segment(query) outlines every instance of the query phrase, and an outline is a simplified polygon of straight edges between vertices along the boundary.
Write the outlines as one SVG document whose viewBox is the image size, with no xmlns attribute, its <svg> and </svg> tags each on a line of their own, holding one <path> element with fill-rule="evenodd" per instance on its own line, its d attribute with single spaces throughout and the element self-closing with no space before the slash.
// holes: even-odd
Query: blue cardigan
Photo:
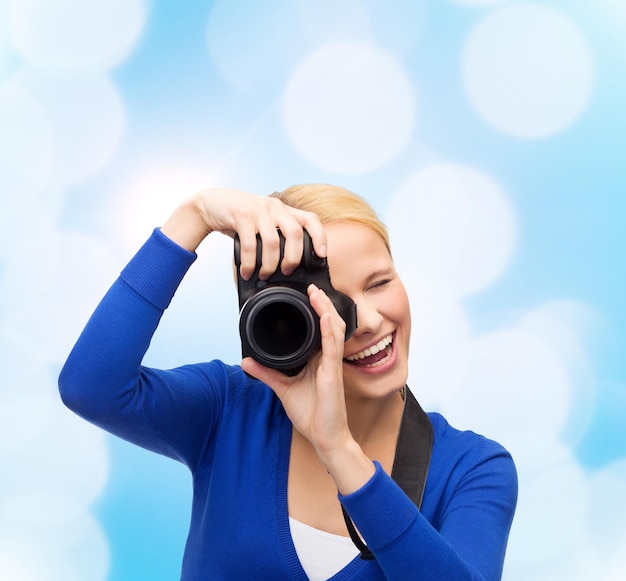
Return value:
<svg viewBox="0 0 626 581">
<path fill-rule="evenodd" d="M 140 365 L 162 315 L 196 255 L 176 245 L 157 229 L 114 283 L 90 319 L 61 372 L 59 383 L 63 401 L 79 415 L 117 436 L 185 463 L 193 474 L 193 499 L 191 521 L 180 577 L 186 581 L 257 579 L 306 579 L 292 543 L 288 519 L 287 480 L 292 427 L 278 399 L 266 385 L 247 376 L 240 368 L 217 361 L 162 371 Z M 376 474 L 359 490 L 340 499 L 375 556 L 375 561 L 356 558 L 331 579 L 336 580 L 420 579 L 429 580 L 499 579 L 517 497 L 516 471 L 510 455 L 500 445 L 477 434 L 453 429 L 440 414 L 430 413 L 434 429 L 433 452 L 421 512 L 376 462 Z"/>
</svg>

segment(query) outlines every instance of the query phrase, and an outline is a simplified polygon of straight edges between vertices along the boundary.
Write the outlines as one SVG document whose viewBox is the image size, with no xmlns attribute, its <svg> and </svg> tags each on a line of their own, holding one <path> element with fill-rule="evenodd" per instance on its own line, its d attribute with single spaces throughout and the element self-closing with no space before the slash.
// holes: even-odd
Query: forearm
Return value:
<svg viewBox="0 0 626 581">
<path fill-rule="evenodd" d="M 501 578 L 508 536 L 515 509 L 517 494 L 517 475 L 510 455 L 497 444 L 483 440 L 483 444 L 477 445 L 474 438 L 472 445 L 472 457 L 465 451 L 460 455 L 449 448 L 446 453 L 446 463 L 457 458 L 458 474 L 453 474 L 438 461 L 436 456 L 428 477 L 433 479 L 427 487 L 422 508 L 418 509 L 400 487 L 377 465 L 376 474 L 360 489 L 349 495 L 340 495 L 339 499 L 375 556 L 388 579 L 480 579 L 495 581 Z M 461 467 L 464 461 L 468 462 L 467 467 Z"/>
<path fill-rule="evenodd" d="M 375 475 L 360 489 L 349 495 L 338 495 L 341 501 L 389 580 L 404 579 L 434 579 L 459 580 L 486 579 L 482 575 L 460 557 L 457 551 L 447 541 L 420 513 L 415 505 L 382 469 L 377 462 Z"/>
</svg>

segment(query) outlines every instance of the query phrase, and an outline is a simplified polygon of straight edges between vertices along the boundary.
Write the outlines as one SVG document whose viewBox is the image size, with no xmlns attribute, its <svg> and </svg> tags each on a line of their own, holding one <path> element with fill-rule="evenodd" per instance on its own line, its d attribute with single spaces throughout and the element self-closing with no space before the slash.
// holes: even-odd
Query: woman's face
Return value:
<svg viewBox="0 0 626 581">
<path fill-rule="evenodd" d="M 351 223 L 326 225 L 328 245 L 328 259 L 332 283 L 336 289 L 348 295 L 357 305 L 358 328 L 344 346 L 344 383 L 347 397 L 382 397 L 394 392 L 406 384 L 408 373 L 408 358 L 411 321 L 408 297 L 384 243 L 378 234 L 364 226 Z"/>
</svg>

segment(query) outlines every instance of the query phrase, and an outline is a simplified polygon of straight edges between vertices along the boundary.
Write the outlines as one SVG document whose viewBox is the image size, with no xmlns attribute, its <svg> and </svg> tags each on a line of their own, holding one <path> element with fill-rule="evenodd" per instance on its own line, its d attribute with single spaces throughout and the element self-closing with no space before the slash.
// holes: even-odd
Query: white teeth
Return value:
<svg viewBox="0 0 626 581">
<path fill-rule="evenodd" d="M 345 358 L 349 361 L 356 361 L 372 355 L 374 355 L 383 350 L 392 343 L 392 335 L 390 334 L 381 340 L 376 344 L 367 348 L 360 352 Z"/>
</svg>

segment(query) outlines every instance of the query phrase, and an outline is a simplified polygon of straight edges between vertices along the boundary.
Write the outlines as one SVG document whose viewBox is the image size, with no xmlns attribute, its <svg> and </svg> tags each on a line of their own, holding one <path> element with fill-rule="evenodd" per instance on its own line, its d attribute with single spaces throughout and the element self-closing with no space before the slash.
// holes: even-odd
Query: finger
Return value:
<svg viewBox="0 0 626 581">
<path fill-rule="evenodd" d="M 304 232 L 299 223 L 290 216 L 288 220 L 283 220 L 279 227 L 285 239 L 283 257 L 281 264 L 281 270 L 284 275 L 290 275 L 299 265 L 302 261 L 303 253 Z"/>
<path fill-rule="evenodd" d="M 241 247 L 241 266 L 240 271 L 243 278 L 248 280 L 258 267 L 260 278 L 266 279 L 277 270 L 280 257 L 280 250 L 279 237 L 276 229 L 280 212 L 285 212 L 283 204 L 277 201 L 262 197 L 249 196 L 243 200 L 243 207 L 238 206 L 234 218 L 233 228 L 239 235 Z M 261 254 L 259 258 L 257 234 L 261 237 Z"/>
<path fill-rule="evenodd" d="M 345 322 L 336 309 L 335 305 L 325 292 L 314 284 L 310 284 L 307 290 L 311 305 L 320 318 L 325 313 L 329 314 L 334 327 L 339 332 L 345 333 Z"/>
<path fill-rule="evenodd" d="M 278 268 L 280 260 L 280 237 L 274 219 L 268 219 L 259 222 L 258 227 L 262 245 L 261 262 L 259 270 L 259 278 L 266 281 Z"/>
<path fill-rule="evenodd" d="M 309 295 L 311 304 L 320 318 L 321 346 L 323 362 L 323 366 L 329 373 L 334 374 L 341 373 L 337 368 L 341 368 L 341 363 L 343 358 L 345 341 L 345 322 L 337 312 L 332 302 L 324 292 L 313 285 L 309 285 Z M 325 367 L 328 365 L 332 367 Z"/>
<path fill-rule="evenodd" d="M 302 260 L 303 254 L 303 230 L 306 230 L 311 237 L 314 249 L 316 254 L 321 257 L 326 257 L 327 251 L 326 247 L 327 243 L 325 230 L 318 216 L 314 213 L 300 210 L 286 206 L 284 207 L 288 213 L 279 225 L 286 239 L 283 264 L 281 267 L 283 274 L 289 274 L 299 265 Z"/>
<path fill-rule="evenodd" d="M 321 344 L 321 351 L 317 365 L 316 380 L 316 388 L 318 395 L 323 397 L 327 404 L 334 406 L 339 401 L 343 405 L 343 364 L 342 360 L 343 354 L 343 343 L 340 337 L 337 336 L 335 326 L 330 313 L 324 313 L 320 318 Z"/>
<path fill-rule="evenodd" d="M 341 339 L 341 333 L 338 333 L 336 323 L 330 313 L 326 312 L 320 318 L 320 328 L 322 348 L 322 357 L 330 357 L 334 361 L 342 359 L 343 353 L 343 342 Z"/>
<path fill-rule="evenodd" d="M 257 245 L 256 228 L 252 226 L 247 227 L 239 227 L 238 230 L 240 253 L 240 266 L 239 268 L 241 277 L 245 280 L 249 280 L 256 268 L 257 264 Z"/>
<path fill-rule="evenodd" d="M 327 257 L 327 239 L 325 230 L 318 216 L 315 213 L 298 210 L 292 208 L 291 210 L 294 216 L 302 228 L 303 228 L 308 232 L 312 239 L 314 248 L 316 253 L 319 257 Z"/>
<path fill-rule="evenodd" d="M 281 259 L 280 237 L 278 231 L 282 234 L 285 242 L 282 257 L 281 268 L 283 273 L 290 274 L 300 263 L 302 259 L 303 239 L 302 227 L 290 208 L 277 199 L 273 198 L 267 198 L 264 210 L 258 217 L 258 229 L 263 241 L 263 249 L 262 266 L 260 272 L 260 278 L 265 279 L 275 272 Z"/>
</svg>

